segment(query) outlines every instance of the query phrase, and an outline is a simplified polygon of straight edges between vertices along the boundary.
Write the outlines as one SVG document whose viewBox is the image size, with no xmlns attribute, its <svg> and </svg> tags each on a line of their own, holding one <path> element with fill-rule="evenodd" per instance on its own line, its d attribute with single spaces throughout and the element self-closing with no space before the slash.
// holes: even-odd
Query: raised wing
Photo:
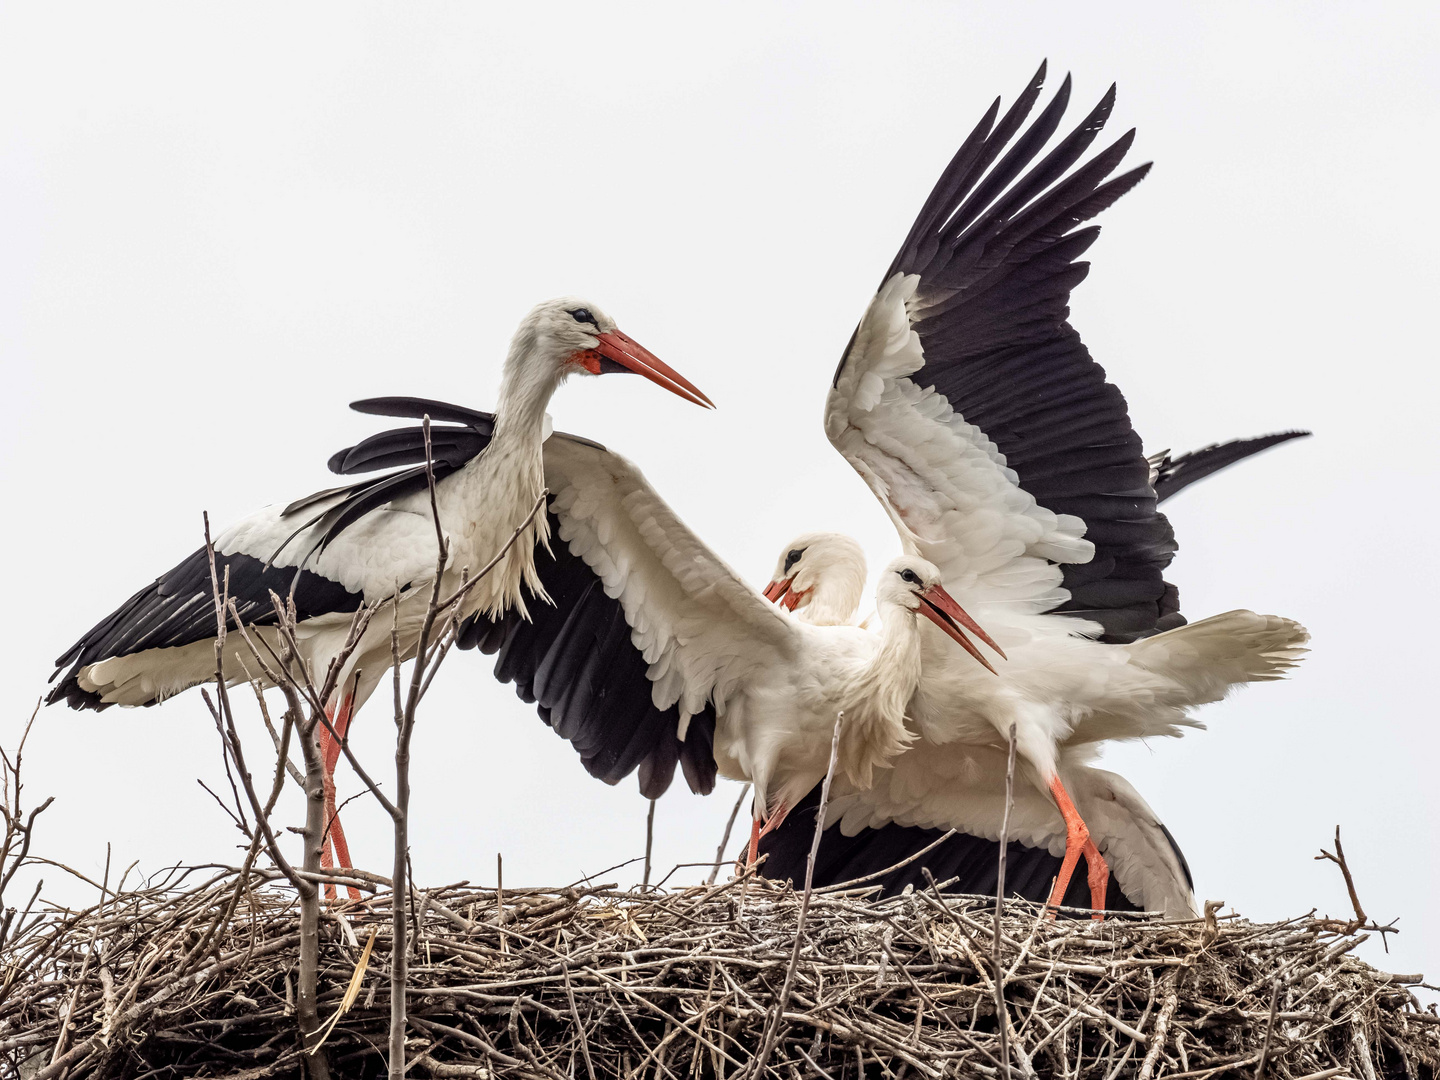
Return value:
<svg viewBox="0 0 1440 1080">
<path fill-rule="evenodd" d="M 1070 290 L 1088 273 L 1088 264 L 1077 261 L 1098 235 L 1098 227 L 1079 228 L 1139 182 L 1148 165 L 1111 178 L 1131 144 L 1133 131 L 1073 169 L 1100 132 L 1113 106 L 1114 87 L 1074 130 L 1041 158 L 1068 104 L 1070 79 L 1028 127 L 1021 131 L 1040 94 L 1045 66 L 1002 118 L 997 100 L 955 155 L 932 192 L 847 347 L 827 399 L 826 434 L 880 498 L 908 546 L 942 567 L 948 587 L 970 605 L 1005 603 L 1012 610 L 1071 614 L 1101 624 L 1105 640 L 1121 642 L 1181 624 L 1176 593 L 1161 577 L 1176 549 L 1170 525 L 1157 510 L 1149 468 L 1123 399 L 1067 322 Z"/>
<path fill-rule="evenodd" d="M 534 703 L 541 718 L 576 747 L 591 774 L 613 784 L 638 768 L 642 792 L 654 798 L 667 788 L 679 763 L 693 791 L 708 792 L 714 784 L 713 736 L 715 719 L 754 671 L 792 656 L 794 628 L 787 618 L 747 585 L 681 522 L 631 463 L 595 443 L 557 432 L 544 444 L 546 483 L 552 494 L 550 508 L 553 552 L 536 552 L 540 582 L 554 604 L 529 604 L 533 622 L 513 612 L 493 621 L 477 615 L 462 628 L 460 644 L 497 655 L 496 677 L 514 683 L 521 699 Z M 332 457 L 332 469 L 348 472 L 369 468 L 372 461 L 403 465 L 423 460 L 423 438 L 419 427 L 384 433 Z"/>
</svg>

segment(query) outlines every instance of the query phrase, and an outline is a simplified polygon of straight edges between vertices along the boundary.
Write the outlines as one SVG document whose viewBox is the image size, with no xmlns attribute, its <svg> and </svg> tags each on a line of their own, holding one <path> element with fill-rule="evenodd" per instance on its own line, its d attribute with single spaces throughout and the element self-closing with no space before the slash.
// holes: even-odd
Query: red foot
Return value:
<svg viewBox="0 0 1440 1080">
<path fill-rule="evenodd" d="M 1095 913 L 1092 917 L 1094 921 L 1103 921 L 1110 874 L 1107 862 L 1092 840 L 1087 839 L 1083 848 L 1083 853 L 1087 861 L 1088 870 L 1087 879 L 1091 889 L 1091 906 Z"/>
</svg>

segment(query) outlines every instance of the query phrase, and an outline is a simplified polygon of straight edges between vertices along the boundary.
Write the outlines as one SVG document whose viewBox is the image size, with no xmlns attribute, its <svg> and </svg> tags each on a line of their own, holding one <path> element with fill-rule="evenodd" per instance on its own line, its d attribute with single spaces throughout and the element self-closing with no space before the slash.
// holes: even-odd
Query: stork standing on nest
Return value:
<svg viewBox="0 0 1440 1080">
<path fill-rule="evenodd" d="M 815 883 L 825 885 L 876 875 L 888 895 L 910 885 L 923 888 L 925 868 L 958 892 L 983 894 L 996 888 L 997 847 L 1005 814 L 1005 749 L 951 742 L 938 746 L 921 739 L 892 762 L 893 772 L 869 789 L 853 789 L 842 779 L 832 790 L 815 871 Z M 1091 747 L 1062 747 L 1057 770 L 1113 875 L 1104 895 L 1105 910 L 1157 910 L 1179 918 L 1194 912 L 1191 878 L 1183 853 L 1154 811 L 1122 776 L 1090 765 Z M 857 541 L 841 534 L 823 532 L 800 535 L 783 549 L 764 596 L 813 625 L 846 625 L 855 622 L 867 574 L 865 556 Z M 1061 867 L 1067 830 L 1054 802 L 1030 783 L 1016 788 L 1010 818 L 1007 893 L 1032 900 L 1045 900 Z M 1167 452 L 1150 456 L 1157 504 L 1204 477 L 1305 432 L 1289 432 L 1214 445 L 1172 458 Z M 800 878 L 809 854 L 813 831 L 810 815 L 800 814 L 763 841 L 767 876 Z M 1095 905 L 1096 894 L 1081 897 L 1073 887 L 1064 898 L 1068 906 Z M 907 805 L 895 808 L 891 791 L 913 789 L 920 794 Z M 815 810 L 813 792 L 801 805 Z"/>
<path fill-rule="evenodd" d="M 1186 626 L 1175 588 L 1162 577 L 1176 549 L 1172 527 L 1158 507 L 1151 471 L 1119 390 L 1107 380 L 1068 321 L 1070 293 L 1090 269 L 1080 258 L 1099 236 L 1098 226 L 1080 227 L 1135 187 L 1150 169 L 1147 164 L 1112 177 L 1133 141 L 1133 130 L 1071 171 L 1099 134 L 1114 104 L 1114 87 L 1078 126 L 1042 156 L 1069 100 L 1069 79 L 1027 128 L 1026 121 L 1040 94 L 1044 68 L 1002 117 L 998 100 L 955 155 L 934 188 L 845 348 L 825 403 L 826 436 L 865 481 L 895 525 L 902 548 L 939 566 L 947 588 L 989 628 L 1010 658 L 998 679 L 977 679 L 972 665 L 954 665 L 933 635 L 926 645 L 925 672 L 908 714 L 922 740 L 1003 746 L 1014 728 L 1022 774 L 1053 799 L 1066 824 L 1065 857 L 1050 900 L 1058 905 L 1083 851 L 1097 907 L 1103 902 L 1108 873 L 1058 770 L 1061 744 L 1178 734 L 1195 705 L 1217 700 L 1238 683 L 1279 678 L 1302 654 L 1307 632 L 1290 620 L 1238 610 Z"/>
<path fill-rule="evenodd" d="M 396 604 L 395 618 L 374 619 L 333 684 L 339 689 L 325 707 L 339 740 L 392 663 L 391 626 L 397 625 L 402 658 L 413 655 L 432 591 L 438 553 L 425 469 L 423 464 L 379 480 L 321 492 L 283 507 L 263 508 L 219 534 L 213 548 L 241 620 L 279 650 L 270 593 L 294 598 L 300 659 L 319 682 L 343 649 L 354 611 L 364 605 Z M 544 484 L 541 446 L 547 433 L 546 407 L 554 391 L 568 376 L 634 371 L 693 403 L 714 407 L 698 389 L 625 334 L 598 306 L 575 297 L 542 302 L 525 317 L 511 342 L 486 451 L 458 464 L 436 457 L 436 511 L 449 548 L 441 585 L 448 596 L 491 560 L 522 524 L 525 532 L 500 564 L 462 596 L 459 615 L 527 613 L 543 594 L 535 568 L 536 546 L 548 544 L 548 520 L 531 512 Z M 133 596 L 79 639 L 57 662 L 59 680 L 46 699 L 80 709 L 151 705 L 214 677 L 216 618 L 207 552 L 202 548 Z M 327 817 L 340 866 L 350 866 L 348 847 L 336 813 L 333 774 L 342 747 L 321 725 Z M 221 660 L 227 681 L 249 677 L 243 640 L 236 634 Z M 328 838 L 323 863 L 334 866 Z"/>
</svg>

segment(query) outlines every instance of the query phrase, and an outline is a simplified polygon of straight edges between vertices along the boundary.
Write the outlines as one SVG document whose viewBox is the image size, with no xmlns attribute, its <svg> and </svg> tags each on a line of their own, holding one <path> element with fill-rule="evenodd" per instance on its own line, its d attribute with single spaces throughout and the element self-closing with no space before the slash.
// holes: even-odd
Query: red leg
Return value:
<svg viewBox="0 0 1440 1080">
<path fill-rule="evenodd" d="M 1089 842 L 1089 832 L 1058 776 L 1051 780 L 1049 787 L 1066 824 L 1066 848 L 1061 868 L 1054 885 L 1048 904 L 1051 909 L 1058 908 L 1062 903 L 1082 851 Z M 1052 920 L 1055 916 L 1055 910 L 1048 914 Z"/>
<path fill-rule="evenodd" d="M 747 867 L 754 866 L 758 858 L 758 845 L 761 838 L 780 826 L 788 812 L 789 808 L 781 804 L 763 825 L 758 819 L 752 822 L 752 829 L 747 862 Z"/>
<path fill-rule="evenodd" d="M 766 835 L 778 828 L 784 821 L 790 808 L 781 803 L 770 816 L 768 820 L 760 829 L 757 839 Z"/>
<path fill-rule="evenodd" d="M 321 852 L 321 865 L 324 870 L 334 868 L 337 855 L 341 869 L 352 869 L 352 864 L 347 841 L 338 815 L 334 774 L 341 752 L 340 740 L 344 739 L 353 716 L 353 697 L 346 694 L 338 709 L 327 708 L 326 714 L 334 728 L 338 739 L 331 736 L 329 731 L 322 724 L 319 737 L 322 760 L 322 771 L 327 829 Z M 325 897 L 332 900 L 337 897 L 334 884 L 325 884 Z M 350 898 L 355 901 L 361 898 L 360 891 L 353 886 L 347 886 Z"/>
<path fill-rule="evenodd" d="M 1092 907 L 1096 913 L 1091 917 L 1096 921 L 1103 921 L 1110 874 L 1107 862 L 1092 840 L 1087 839 L 1083 851 L 1088 867 L 1088 880 L 1091 890 Z"/>
</svg>

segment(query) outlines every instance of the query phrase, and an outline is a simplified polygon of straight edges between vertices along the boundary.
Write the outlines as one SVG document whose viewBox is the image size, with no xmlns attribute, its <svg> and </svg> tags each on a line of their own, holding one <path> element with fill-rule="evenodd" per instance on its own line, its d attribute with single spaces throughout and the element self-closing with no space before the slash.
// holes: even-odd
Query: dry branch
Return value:
<svg viewBox="0 0 1440 1080">
<path fill-rule="evenodd" d="M 864 890 L 811 894 L 800 951 L 795 951 L 802 897 L 792 889 L 753 879 L 675 890 L 438 888 L 426 891 L 406 925 L 422 944 L 411 950 L 406 986 L 408 1075 L 690 1079 L 753 1070 L 769 1022 L 775 1042 L 761 1074 L 781 1080 L 825 1075 L 901 1077 L 1003 1076 L 992 970 L 993 898 L 936 897 L 930 890 L 881 902 Z M 1012 1023 L 1006 1038 L 1016 1074 L 1083 1078 L 1253 1076 L 1262 1059 L 1269 1080 L 1327 1076 L 1432 1078 L 1440 1064 L 1440 1017 L 1422 1011 L 1405 985 L 1419 977 L 1386 975 L 1347 955 L 1362 938 L 1310 917 L 1270 925 L 1220 919 L 1208 946 L 1204 922 L 1168 923 L 1149 917 L 1041 920 L 1041 906 L 1009 900 L 998 937 Z M 218 871 L 193 887 L 114 890 L 83 913 L 50 910 L 15 931 L 0 952 L 0 1076 L 61 1074 L 77 1080 L 147 1074 L 282 1076 L 300 1072 L 294 988 L 300 921 L 295 893 L 277 869 Z M 385 1076 L 393 963 L 393 895 L 377 874 L 334 875 L 377 889 L 364 903 L 333 906 L 320 924 L 317 1004 L 332 1026 L 325 1043 L 336 1076 Z M 218 919 L 210 958 L 186 972 L 190 950 Z M 74 1025 L 61 1058 L 50 1064 L 66 1012 Z M 783 1012 L 776 1009 L 788 973 L 793 986 Z"/>
</svg>

